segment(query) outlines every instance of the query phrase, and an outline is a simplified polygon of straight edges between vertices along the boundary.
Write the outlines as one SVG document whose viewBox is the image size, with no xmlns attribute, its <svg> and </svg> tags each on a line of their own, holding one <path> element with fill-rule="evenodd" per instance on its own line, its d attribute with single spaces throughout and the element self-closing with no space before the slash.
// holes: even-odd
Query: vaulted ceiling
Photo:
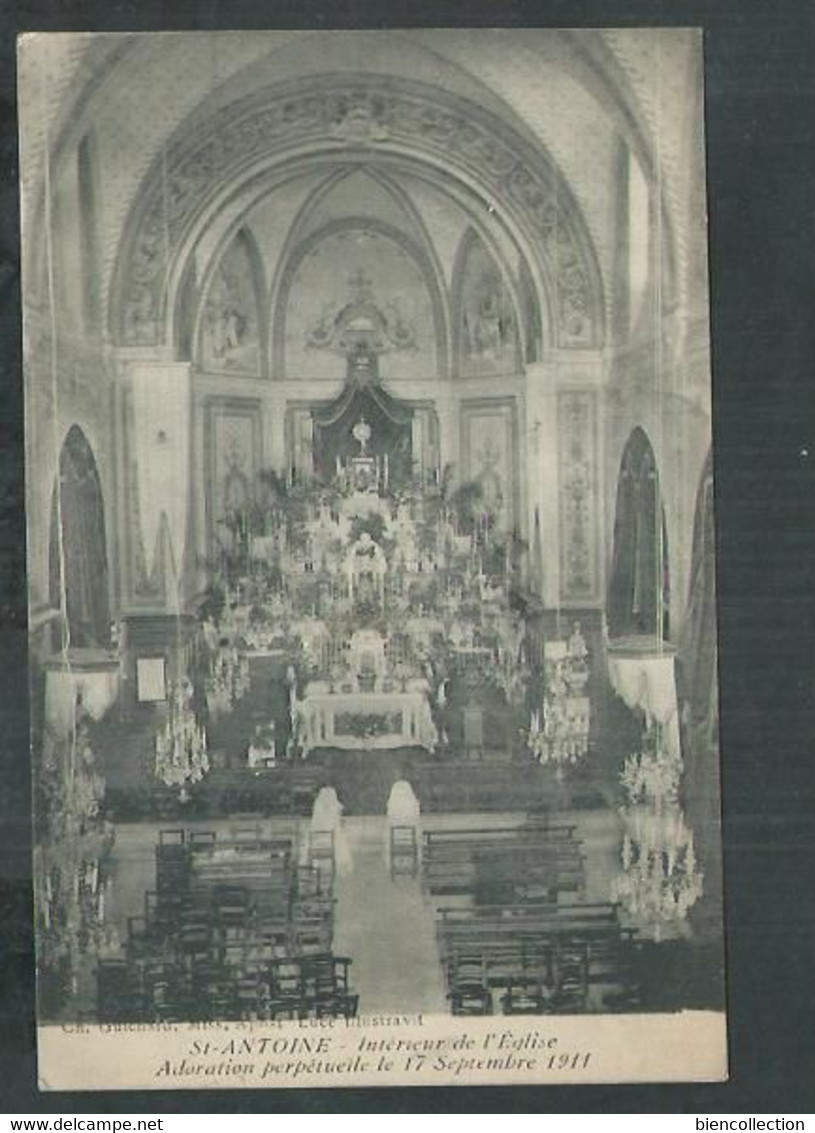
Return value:
<svg viewBox="0 0 815 1133">
<path fill-rule="evenodd" d="M 523 31 L 290 32 L 51 37 L 47 44 L 23 40 L 21 62 L 25 210 L 33 225 L 40 214 L 46 181 L 58 182 L 60 167 L 83 138 L 91 138 L 98 177 L 98 242 L 102 273 L 99 289 L 112 337 L 127 342 L 125 283 L 116 277 L 129 257 L 140 272 L 164 239 L 155 232 L 140 265 L 134 258 L 152 226 L 165 224 L 176 261 L 160 268 L 179 285 L 190 255 L 204 271 L 209 257 L 242 215 L 249 215 L 271 281 L 276 247 L 296 222 L 302 240 L 321 223 L 320 205 L 311 200 L 307 226 L 302 204 L 334 177 L 341 177 L 323 216 L 349 214 L 355 192 L 348 161 L 349 146 L 360 176 L 384 178 L 375 212 L 399 211 L 399 225 L 432 251 L 434 271 L 450 286 L 458 239 L 450 236 L 449 213 L 477 214 L 484 233 L 512 269 L 524 255 L 524 209 L 542 214 L 541 192 L 553 194 L 575 268 L 575 283 L 604 308 L 591 314 L 597 324 L 579 340 L 595 344 L 603 339 L 599 325 L 612 319 L 616 229 L 614 191 L 621 151 L 627 153 L 660 203 L 660 237 L 665 243 L 664 270 L 674 273 L 678 299 L 691 288 L 687 252 L 700 201 L 690 191 L 696 105 L 689 96 L 698 63 L 693 32 L 565 31 Z M 165 196 L 153 219 L 144 216 L 163 176 L 174 190 L 196 160 L 218 189 L 217 207 L 194 229 L 190 210 L 172 230 L 173 208 L 182 204 Z M 277 160 L 280 134 L 254 145 L 246 140 L 274 103 L 278 116 L 296 115 L 312 161 L 268 177 Z M 326 115 L 326 103 L 309 105 L 310 84 L 317 84 L 327 97 L 349 97 L 344 117 L 333 114 L 342 145 L 329 152 L 330 121 L 309 135 L 309 113 Z M 414 131 L 414 139 L 437 146 L 432 161 L 419 162 L 405 131 L 405 99 L 424 116 L 436 90 L 439 121 Z M 546 264 L 525 254 L 546 303 Z M 506 161 L 522 162 L 511 170 L 517 208 L 506 200 Z M 403 99 L 380 118 L 371 97 Z M 454 174 L 444 193 L 431 173 L 443 174 L 445 163 Z M 203 217 L 208 203 L 200 192 L 195 215 Z M 482 133 L 467 148 L 469 126 Z M 28 265 L 28 283 L 37 278 L 36 265 Z M 355 83 L 365 96 L 354 106 Z M 146 321 L 164 317 L 151 307 Z M 51 156 L 47 180 L 43 154 Z"/>
</svg>

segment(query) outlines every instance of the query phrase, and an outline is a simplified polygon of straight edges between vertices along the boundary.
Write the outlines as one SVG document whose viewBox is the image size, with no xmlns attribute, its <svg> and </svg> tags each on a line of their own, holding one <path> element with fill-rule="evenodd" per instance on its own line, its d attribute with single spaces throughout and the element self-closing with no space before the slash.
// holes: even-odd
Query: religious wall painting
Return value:
<svg viewBox="0 0 815 1133">
<path fill-rule="evenodd" d="M 558 395 L 558 440 L 561 597 L 563 601 L 575 604 L 594 602 L 598 597 L 599 584 L 597 574 L 598 508 L 596 394 L 589 390 L 561 391 Z"/>
<path fill-rule="evenodd" d="M 454 317 L 457 337 L 458 371 L 461 376 L 518 372 L 520 366 L 520 350 L 517 318 L 507 277 L 502 271 L 483 243 L 474 232 L 470 231 L 464 237 L 459 254 L 454 285 Z"/>
<path fill-rule="evenodd" d="M 209 284 L 200 322 L 200 363 L 205 370 L 256 374 L 260 372 L 259 299 L 259 271 L 251 238 L 242 230 L 225 251 Z"/>
<path fill-rule="evenodd" d="M 430 290 L 422 268 L 403 241 L 372 226 L 335 228 L 314 243 L 295 267 L 284 301 L 281 360 L 276 349 L 276 371 L 282 368 L 287 377 L 343 379 L 346 372 L 345 360 L 360 349 L 376 357 L 382 378 L 433 377 L 437 371 L 437 344 L 436 321 Z M 279 342 L 281 327 L 274 328 L 275 342 Z"/>
</svg>

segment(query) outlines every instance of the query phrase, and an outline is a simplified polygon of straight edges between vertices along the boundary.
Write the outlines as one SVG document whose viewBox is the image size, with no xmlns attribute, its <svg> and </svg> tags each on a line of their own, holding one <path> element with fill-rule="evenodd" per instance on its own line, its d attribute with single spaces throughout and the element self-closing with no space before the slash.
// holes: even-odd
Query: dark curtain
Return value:
<svg viewBox="0 0 815 1133">
<path fill-rule="evenodd" d="M 635 429 L 628 442 L 622 459 L 617 491 L 612 564 L 608 594 L 607 613 L 609 637 L 616 638 L 632 635 L 646 635 L 667 638 L 669 631 L 669 581 L 667 535 L 655 459 L 650 443 L 642 429 Z"/>
<path fill-rule="evenodd" d="M 708 456 L 698 492 L 695 516 L 688 604 L 680 653 L 684 692 L 690 712 L 690 721 L 694 729 L 699 729 L 709 742 L 717 742 L 718 722 L 716 618 L 715 541 L 712 461 Z"/>
<path fill-rule="evenodd" d="M 60 455 L 59 494 L 55 491 L 52 504 L 50 558 L 50 578 L 51 602 L 62 609 L 61 592 L 64 586 L 68 641 L 61 643 L 77 647 L 107 647 L 110 643 L 110 615 L 108 593 L 108 570 L 101 486 L 93 454 L 82 432 L 75 426 L 69 432 Z"/>
<path fill-rule="evenodd" d="M 378 386 L 353 387 L 349 385 L 335 402 L 313 411 L 314 435 L 313 449 L 315 470 L 321 480 L 328 483 L 335 476 L 337 457 L 344 463 L 350 457 L 360 455 L 360 446 L 351 433 L 357 422 L 363 417 L 372 430 L 366 450 L 369 455 L 381 457 L 388 453 L 390 487 L 396 489 L 407 486 L 412 476 L 412 409 L 399 403 Z"/>
</svg>

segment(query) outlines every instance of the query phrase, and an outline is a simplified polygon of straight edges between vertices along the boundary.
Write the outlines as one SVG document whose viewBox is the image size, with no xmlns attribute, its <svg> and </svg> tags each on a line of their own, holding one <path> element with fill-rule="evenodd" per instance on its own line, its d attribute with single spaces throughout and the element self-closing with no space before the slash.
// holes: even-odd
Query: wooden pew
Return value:
<svg viewBox="0 0 815 1133">
<path fill-rule="evenodd" d="M 513 885 L 535 886 L 537 892 L 554 896 L 560 891 L 581 892 L 584 885 L 584 860 L 580 842 L 572 837 L 543 831 L 535 833 L 522 828 L 511 837 L 505 832 L 493 837 L 493 832 L 470 831 L 458 832 L 459 837 L 447 838 L 447 832 L 427 832 L 424 839 L 423 884 L 430 893 L 474 893 L 480 886 L 485 890 L 481 899 L 489 902 L 491 884 L 496 898 L 511 901 Z"/>
<path fill-rule="evenodd" d="M 498 906 L 464 909 L 451 907 L 440 910 L 437 928 L 441 958 L 454 1008 L 462 986 L 474 1001 L 473 989 L 480 984 L 485 994 L 490 992 L 490 1011 L 493 991 L 502 990 L 501 1004 L 509 1014 L 540 1010 L 561 1012 L 586 1010 L 591 985 L 630 987 L 633 973 L 628 963 L 633 933 L 620 927 L 616 907 L 609 904 L 572 904 L 568 905 Z"/>
</svg>

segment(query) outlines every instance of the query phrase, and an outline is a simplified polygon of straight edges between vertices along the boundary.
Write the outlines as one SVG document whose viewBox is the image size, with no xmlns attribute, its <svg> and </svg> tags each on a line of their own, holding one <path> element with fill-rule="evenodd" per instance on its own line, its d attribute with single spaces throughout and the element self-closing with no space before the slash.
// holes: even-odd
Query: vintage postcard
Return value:
<svg viewBox="0 0 815 1133">
<path fill-rule="evenodd" d="M 19 40 L 28 526 L 40 1083 L 43 1090 L 720 1080 L 726 1077 L 702 42 L 694 29 L 414 31 L 28 35 Z"/>
</svg>

